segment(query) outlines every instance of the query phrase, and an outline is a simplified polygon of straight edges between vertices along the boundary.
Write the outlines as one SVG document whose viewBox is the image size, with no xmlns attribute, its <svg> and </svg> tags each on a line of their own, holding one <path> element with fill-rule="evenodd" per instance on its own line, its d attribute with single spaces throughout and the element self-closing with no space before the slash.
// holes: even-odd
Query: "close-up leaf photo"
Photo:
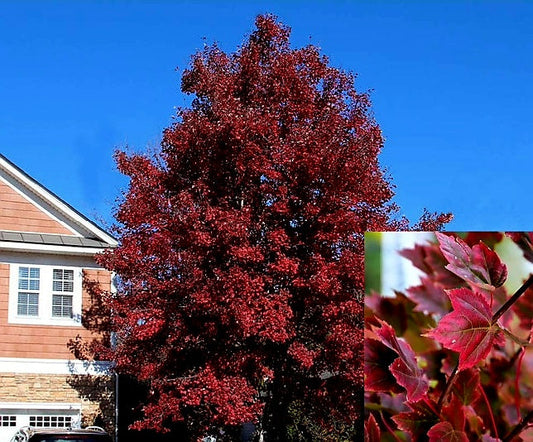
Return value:
<svg viewBox="0 0 533 442">
<path fill-rule="evenodd" d="M 368 442 L 381 441 L 458 441 L 513 442 L 533 440 L 533 351 L 532 347 L 533 275 L 533 234 L 516 232 L 474 232 L 464 233 L 391 232 L 385 233 L 366 233 L 365 238 L 367 271 L 365 309 L 364 371 L 365 375 L 365 438 Z"/>
</svg>

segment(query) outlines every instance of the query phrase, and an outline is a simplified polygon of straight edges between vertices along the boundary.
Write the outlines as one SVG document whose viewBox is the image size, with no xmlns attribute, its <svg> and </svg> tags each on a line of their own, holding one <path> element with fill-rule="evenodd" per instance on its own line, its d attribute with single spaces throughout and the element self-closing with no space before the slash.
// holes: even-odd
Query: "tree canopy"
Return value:
<svg viewBox="0 0 533 442">
<path fill-rule="evenodd" d="M 98 262 L 118 275 L 116 294 L 93 290 L 94 303 L 86 318 L 89 328 L 116 336 L 114 347 L 107 346 L 104 339 L 91 344 L 91 353 L 115 362 L 116 372 L 127 374 L 149 385 L 149 395 L 143 409 L 144 417 L 135 427 L 162 430 L 183 421 L 194 439 L 210 434 L 232 440 L 232 428 L 253 421 L 267 440 L 351 440 L 362 434 L 363 377 L 364 231 L 407 230 L 409 225 L 392 202 L 392 185 L 377 162 L 384 138 L 371 113 L 369 94 L 355 90 L 355 76 L 329 65 L 329 60 L 313 45 L 293 50 L 289 43 L 290 30 L 269 14 L 256 18 L 256 28 L 237 51 L 229 55 L 213 44 L 194 55 L 182 78 L 182 91 L 195 97 L 190 107 L 179 109 L 175 123 L 165 130 L 159 154 L 115 154 L 119 170 L 129 177 L 129 187 L 116 211 L 118 247 L 101 255 Z M 424 215 L 416 228 L 434 230 L 450 219 L 448 215 Z M 78 355 L 85 348 L 78 342 Z"/>
</svg>

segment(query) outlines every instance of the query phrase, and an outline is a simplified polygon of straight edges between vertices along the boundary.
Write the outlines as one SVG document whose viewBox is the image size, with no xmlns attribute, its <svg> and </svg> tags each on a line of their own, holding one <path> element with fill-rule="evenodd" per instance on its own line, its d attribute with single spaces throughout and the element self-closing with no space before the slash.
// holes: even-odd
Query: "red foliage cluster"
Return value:
<svg viewBox="0 0 533 442">
<path fill-rule="evenodd" d="M 195 96 L 190 108 L 179 110 L 176 123 L 166 130 L 158 156 L 116 154 L 119 170 L 130 178 L 129 188 L 117 211 L 119 247 L 100 256 L 99 263 L 119 275 L 118 293 L 94 293 L 96 307 L 87 316 L 96 330 L 116 333 L 116 346 L 111 349 L 94 344 L 90 350 L 116 363 L 116 370 L 150 384 L 150 397 L 144 409 L 145 419 L 136 426 L 162 430 L 175 421 L 185 421 L 195 437 L 214 431 L 221 440 L 221 428 L 254 421 L 264 430 L 267 440 L 316 439 L 316 434 L 329 434 L 335 440 L 358 438 L 362 412 L 363 384 L 362 350 L 363 344 L 364 253 L 363 232 L 367 230 L 396 230 L 409 228 L 406 220 L 397 217 L 397 209 L 389 203 L 393 193 L 376 160 L 383 142 L 379 126 L 371 119 L 369 96 L 354 89 L 354 75 L 332 68 L 314 45 L 291 50 L 288 29 L 271 16 L 259 16 L 256 30 L 235 54 L 226 54 L 214 44 L 195 55 L 182 80 L 182 91 Z M 435 230 L 450 217 L 425 214 L 418 227 Z"/>
<path fill-rule="evenodd" d="M 458 236 L 436 233 L 438 243 L 419 244 L 400 253 L 425 273 L 419 285 L 388 299 L 374 293 L 368 297 L 365 313 L 366 330 L 365 343 L 365 404 L 366 410 L 365 441 L 412 441 L 447 442 L 456 441 L 512 442 L 532 440 L 533 434 L 527 427 L 533 424 L 533 353 L 531 349 L 533 318 L 531 307 L 533 298 L 533 275 L 512 296 L 508 296 L 506 288 L 507 266 L 492 248 L 504 238 L 503 234 L 468 234 L 463 240 Z M 522 250 L 517 252 L 513 264 L 520 265 L 524 258 L 533 262 L 531 234 L 508 234 Z"/>
</svg>

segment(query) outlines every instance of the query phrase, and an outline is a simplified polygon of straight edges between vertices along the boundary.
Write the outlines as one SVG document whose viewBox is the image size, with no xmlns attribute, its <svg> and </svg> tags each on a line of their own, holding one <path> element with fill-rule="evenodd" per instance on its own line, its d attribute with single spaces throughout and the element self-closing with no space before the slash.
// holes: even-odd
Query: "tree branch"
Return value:
<svg viewBox="0 0 533 442">
<path fill-rule="evenodd" d="M 533 420 L 533 410 L 532 410 L 515 426 L 513 430 L 504 437 L 503 442 L 510 442 L 513 438 L 521 433 L 523 429 L 525 429 L 528 424 Z"/>
<path fill-rule="evenodd" d="M 491 325 L 496 324 L 497 320 L 513 305 L 518 299 L 533 283 L 533 274 L 528 279 L 515 293 L 512 297 L 507 300 L 493 316 L 491 321 Z"/>
</svg>

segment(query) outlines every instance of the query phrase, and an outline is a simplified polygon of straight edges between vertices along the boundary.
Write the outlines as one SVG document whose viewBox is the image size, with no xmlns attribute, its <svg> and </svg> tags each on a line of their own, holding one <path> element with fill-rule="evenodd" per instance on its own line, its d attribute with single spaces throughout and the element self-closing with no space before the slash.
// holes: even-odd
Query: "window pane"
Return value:
<svg viewBox="0 0 533 442">
<path fill-rule="evenodd" d="M 33 316 L 38 316 L 38 294 L 32 293 L 18 293 L 18 300 L 17 311 L 18 315 Z"/>
<path fill-rule="evenodd" d="M 16 426 L 16 416 L 14 415 L 1 415 L 0 418 L 0 426 L 3 427 L 12 427 Z"/>
<path fill-rule="evenodd" d="M 72 305 L 73 297 L 70 295 L 53 295 L 52 312 L 52 317 L 61 317 L 72 318 Z"/>
<path fill-rule="evenodd" d="M 38 415 L 34 416 L 30 416 L 29 420 L 30 426 L 39 427 L 68 427 L 71 425 L 72 417 L 70 416 L 47 416 Z"/>
<path fill-rule="evenodd" d="M 20 315 L 27 315 L 27 294 L 21 293 L 19 293 L 18 297 L 18 301 L 17 314 Z"/>
<path fill-rule="evenodd" d="M 27 279 L 29 275 L 29 268 L 27 267 L 19 267 L 19 278 L 25 278 Z"/>
<path fill-rule="evenodd" d="M 28 289 L 29 280 L 28 282 L 29 275 L 29 268 L 27 267 L 19 267 L 19 289 L 25 290 L 29 290 Z"/>
<path fill-rule="evenodd" d="M 63 269 L 53 269 L 53 291 L 58 292 L 73 292 L 73 288 L 74 272 L 73 270 Z"/>
<path fill-rule="evenodd" d="M 18 286 L 20 290 L 33 290 L 38 291 L 39 287 L 40 269 L 38 268 L 23 267 L 19 267 L 19 279 Z"/>
</svg>

